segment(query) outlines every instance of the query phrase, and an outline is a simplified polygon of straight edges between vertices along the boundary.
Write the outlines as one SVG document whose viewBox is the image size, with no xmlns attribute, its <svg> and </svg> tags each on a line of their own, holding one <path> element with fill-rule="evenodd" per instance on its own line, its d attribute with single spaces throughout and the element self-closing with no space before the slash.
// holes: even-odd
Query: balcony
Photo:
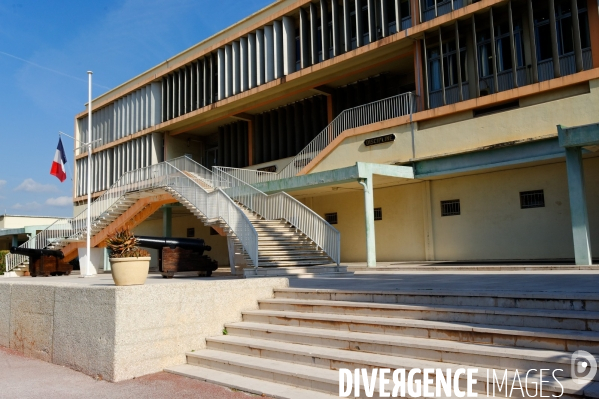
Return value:
<svg viewBox="0 0 599 399">
<path fill-rule="evenodd" d="M 459 85 L 453 85 L 445 89 L 445 94 L 446 104 L 444 104 L 443 99 L 443 90 L 439 90 L 431 92 L 429 98 L 430 108 L 436 108 L 442 106 L 456 103 L 460 101 L 459 96 Z M 467 100 L 470 98 L 469 93 L 469 82 L 462 82 L 462 94 L 463 100 Z"/>
</svg>

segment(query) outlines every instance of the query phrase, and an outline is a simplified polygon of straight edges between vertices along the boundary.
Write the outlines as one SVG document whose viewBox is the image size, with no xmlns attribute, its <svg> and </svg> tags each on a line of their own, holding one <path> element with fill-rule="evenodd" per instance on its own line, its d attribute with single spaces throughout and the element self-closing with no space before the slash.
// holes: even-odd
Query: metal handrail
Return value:
<svg viewBox="0 0 599 399">
<path fill-rule="evenodd" d="M 335 264 L 340 265 L 340 232 L 312 210 L 294 198 L 283 192 L 268 195 L 218 167 L 213 167 L 214 179 L 231 199 L 243 205 L 267 220 L 278 220 L 283 219 L 288 222 L 312 241 L 332 259 Z"/>
<path fill-rule="evenodd" d="M 201 177 L 203 178 L 212 177 L 212 172 L 187 157 L 175 163 L 181 168 L 169 165 L 179 173 L 173 173 L 168 176 L 168 186 L 189 202 L 208 219 L 218 218 L 224 221 L 239 240 L 242 246 L 252 261 L 254 267 L 258 267 L 258 234 L 248 217 L 222 189 L 217 187 L 211 192 L 207 192 L 205 188 L 186 173 L 209 172 Z M 167 161 L 168 165 L 173 161 Z"/>
<path fill-rule="evenodd" d="M 217 169 L 250 184 L 254 184 L 291 177 L 295 176 L 344 131 L 366 125 L 411 114 L 416 111 L 417 104 L 414 93 L 407 92 L 360 106 L 344 110 L 301 151 L 294 157 L 288 165 L 279 172 L 267 172 L 248 169 L 242 169 L 226 167 L 213 167 L 213 171 Z"/>
</svg>

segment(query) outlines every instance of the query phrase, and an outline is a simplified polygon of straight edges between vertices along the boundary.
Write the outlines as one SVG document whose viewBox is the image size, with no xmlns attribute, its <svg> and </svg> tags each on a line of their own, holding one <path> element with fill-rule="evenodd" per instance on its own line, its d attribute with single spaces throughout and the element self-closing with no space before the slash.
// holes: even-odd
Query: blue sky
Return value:
<svg viewBox="0 0 599 399">
<path fill-rule="evenodd" d="M 174 0 L 70 1 L 0 0 L 0 214 L 71 216 L 73 149 L 73 141 L 67 138 L 63 140 L 67 157 L 67 179 L 63 184 L 49 173 L 58 140 L 58 130 L 73 136 L 74 115 L 82 111 L 87 100 L 87 70 L 93 70 L 93 96 L 95 97 L 156 65 L 271 3 L 273 0 Z"/>
</svg>

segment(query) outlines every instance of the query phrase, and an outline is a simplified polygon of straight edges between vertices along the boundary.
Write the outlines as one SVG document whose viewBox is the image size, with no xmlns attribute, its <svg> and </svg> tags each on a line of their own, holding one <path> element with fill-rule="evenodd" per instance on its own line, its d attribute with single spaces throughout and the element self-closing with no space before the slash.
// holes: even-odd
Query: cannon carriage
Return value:
<svg viewBox="0 0 599 399">
<path fill-rule="evenodd" d="M 198 272 L 198 276 L 204 276 L 209 277 L 218 267 L 217 261 L 213 260 L 208 256 L 203 254 L 206 251 L 211 251 L 211 247 L 205 244 L 204 239 L 160 237 L 136 236 L 138 242 L 138 246 L 153 249 L 157 249 L 159 253 L 159 270 L 164 278 L 172 278 L 176 272 Z"/>
</svg>

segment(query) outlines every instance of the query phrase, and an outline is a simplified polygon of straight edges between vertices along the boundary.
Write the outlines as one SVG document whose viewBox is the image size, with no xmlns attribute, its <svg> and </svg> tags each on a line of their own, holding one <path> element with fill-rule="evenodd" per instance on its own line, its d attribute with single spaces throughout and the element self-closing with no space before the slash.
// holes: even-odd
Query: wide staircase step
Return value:
<svg viewBox="0 0 599 399">
<path fill-rule="evenodd" d="M 599 348 L 598 310 L 595 306 L 599 296 L 540 293 L 527 293 L 401 292 L 375 292 L 332 290 L 277 289 L 274 298 L 259 301 L 259 309 L 242 312 L 242 321 L 226 324 L 226 335 L 207 338 L 207 349 L 188 353 L 187 374 L 192 375 L 195 366 L 203 376 L 212 370 L 229 375 L 229 381 L 238 381 L 239 377 L 250 378 L 244 391 L 257 393 L 250 388 L 256 384 L 281 384 L 311 392 L 315 395 L 337 395 L 339 388 L 339 369 L 414 369 L 478 368 L 474 390 L 483 398 L 488 387 L 487 371 L 512 381 L 518 372 L 522 385 L 533 391 L 540 381 L 538 372 L 529 374 L 527 382 L 523 377 L 529 369 L 553 369 L 559 384 L 548 374 L 544 374 L 543 394 L 559 396 L 563 385 L 564 398 L 599 398 L 599 375 L 585 385 L 576 384 L 571 375 L 571 355 L 579 349 L 596 354 Z M 515 390 L 510 397 L 523 397 L 520 390 Z M 509 397 L 503 390 L 494 397 Z M 466 379 L 460 379 L 460 387 L 465 387 Z M 378 398 L 378 381 L 374 393 Z M 228 380 L 222 373 L 222 381 Z"/>
</svg>

